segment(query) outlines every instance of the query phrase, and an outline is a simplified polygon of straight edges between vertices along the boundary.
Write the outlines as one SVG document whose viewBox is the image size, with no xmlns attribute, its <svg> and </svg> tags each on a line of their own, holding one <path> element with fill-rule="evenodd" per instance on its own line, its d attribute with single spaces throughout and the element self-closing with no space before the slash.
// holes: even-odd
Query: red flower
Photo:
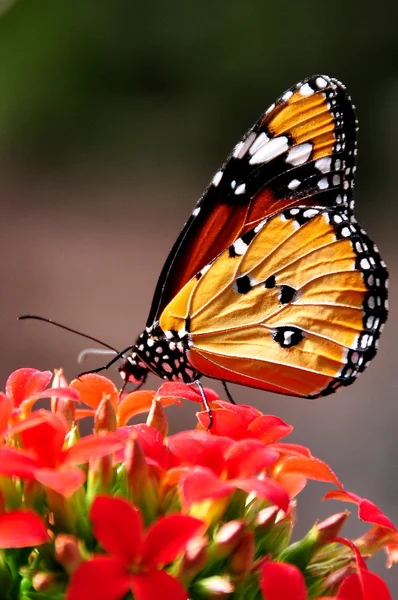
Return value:
<svg viewBox="0 0 398 600">
<path fill-rule="evenodd" d="M 0 514 L 0 548 L 19 548 L 40 545 L 49 541 L 49 537 L 45 525 L 40 517 L 35 512 L 16 510 L 11 512 Z"/>
<path fill-rule="evenodd" d="M 286 563 L 281 563 L 266 561 L 261 569 L 260 582 L 260 587 L 264 600 L 307 600 L 307 589 L 304 577 L 300 570 L 294 565 Z"/>
<path fill-rule="evenodd" d="M 70 387 L 76 391 L 79 395 L 80 401 L 91 407 L 91 409 L 78 409 L 75 416 L 79 419 L 89 416 L 94 416 L 96 410 L 105 396 L 109 399 L 114 409 L 117 416 L 117 423 L 119 427 L 124 427 L 133 416 L 147 412 L 150 410 L 153 400 L 159 400 L 164 407 L 180 402 L 180 398 L 201 402 L 201 398 L 200 394 L 184 384 L 165 383 L 156 392 L 152 390 L 144 390 L 134 391 L 124 395 L 120 398 L 119 393 L 115 385 L 107 378 L 97 374 L 91 373 L 78 378 L 71 382 Z M 211 398 L 219 397 L 211 390 L 207 390 Z"/>
<path fill-rule="evenodd" d="M 32 408 L 36 401 L 42 398 L 57 397 L 68 398 L 74 400 L 78 400 L 78 395 L 71 387 L 47 388 L 53 376 L 52 371 L 41 371 L 30 368 L 22 368 L 13 372 L 8 378 L 6 384 L 6 396 L 11 400 L 14 410 L 14 415 L 29 416 Z"/>
<path fill-rule="evenodd" d="M 171 436 L 168 440 L 170 450 L 181 464 L 190 468 L 180 480 L 180 485 L 184 503 L 186 507 L 208 498 L 215 498 L 228 497 L 237 487 L 249 493 L 253 492 L 259 497 L 267 500 L 286 511 L 289 504 L 289 497 L 285 490 L 276 482 L 265 476 L 260 478 L 257 474 L 262 473 L 278 460 L 278 453 L 257 440 L 242 440 L 238 442 L 226 437 L 217 437 L 201 431 L 191 431 Z"/>
<path fill-rule="evenodd" d="M 65 496 L 69 496 L 85 482 L 85 475 L 78 465 L 87 463 L 91 458 L 107 455 L 122 447 L 124 443 L 117 434 L 108 433 L 104 435 L 89 435 L 79 440 L 68 449 L 64 449 L 65 436 L 69 432 L 66 423 L 54 414 L 42 410 L 40 413 L 36 412 L 28 419 L 22 422 L 13 428 L 14 432 L 18 431 L 23 445 L 23 450 L 6 447 L 0 448 L 0 474 L 20 477 L 24 479 L 33 479 Z"/>
<path fill-rule="evenodd" d="M 51 380 L 53 375 L 51 371 L 40 371 L 30 368 L 22 368 L 15 371 L 8 377 L 5 390 L 7 395 L 13 402 L 15 408 L 18 408 L 22 402 L 43 391 L 47 387 Z"/>
<path fill-rule="evenodd" d="M 351 548 L 355 555 L 357 566 L 357 573 L 354 573 L 345 578 L 339 589 L 336 600 L 376 600 L 392 600 L 386 584 L 382 579 L 375 574 L 369 571 L 361 554 L 353 542 L 344 538 L 339 537 L 334 540 L 346 545 Z"/>
<path fill-rule="evenodd" d="M 74 574 L 67 595 L 67 600 L 118 600 L 123 598 L 130 589 L 136 600 L 159 600 L 159 589 L 163 600 L 185 600 L 188 595 L 178 580 L 160 569 L 174 561 L 185 549 L 189 541 L 203 529 L 203 523 L 195 518 L 178 514 L 161 517 L 144 532 L 140 511 L 123 499 L 97 495 L 90 512 L 94 535 L 109 555 L 98 555 L 80 566 Z"/>
<path fill-rule="evenodd" d="M 398 533 L 396 526 L 392 522 L 381 510 L 377 505 L 365 498 L 363 498 L 351 492 L 343 490 L 331 490 L 325 494 L 324 499 L 332 499 L 352 502 L 358 505 L 358 515 L 361 520 L 381 526 L 389 529 L 396 533 Z"/>
</svg>

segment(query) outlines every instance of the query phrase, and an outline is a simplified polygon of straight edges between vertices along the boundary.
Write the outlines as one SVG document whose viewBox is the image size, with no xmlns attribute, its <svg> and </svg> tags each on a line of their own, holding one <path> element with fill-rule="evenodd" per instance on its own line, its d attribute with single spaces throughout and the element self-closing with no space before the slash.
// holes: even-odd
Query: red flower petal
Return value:
<svg viewBox="0 0 398 600">
<path fill-rule="evenodd" d="M 8 426 L 8 422 L 13 410 L 13 403 L 11 399 L 6 395 L 0 392 L 0 433 L 4 432 Z"/>
<path fill-rule="evenodd" d="M 168 468 L 172 456 L 165 444 L 164 438 L 158 430 L 145 424 L 138 424 L 136 425 L 126 426 L 118 429 L 117 434 L 126 442 L 131 436 L 136 437 L 143 449 L 147 460 L 158 465 L 164 469 Z M 120 461 L 124 461 L 124 449 L 122 453 L 118 453 L 117 457 Z"/>
<path fill-rule="evenodd" d="M 95 409 L 97 408 L 101 401 L 105 396 L 109 397 L 115 409 L 119 401 L 119 393 L 114 383 L 107 378 L 95 373 L 90 373 L 73 380 L 70 384 L 70 387 L 78 391 L 80 401 Z"/>
<path fill-rule="evenodd" d="M 49 537 L 45 525 L 39 516 L 32 512 L 28 511 L 21 511 L 18 510 L 7 513 L 0 514 L 0 548 L 19 548 L 39 545 L 49 541 Z"/>
<path fill-rule="evenodd" d="M 182 494 L 186 505 L 188 507 L 192 504 L 210 498 L 221 498 L 226 496 L 234 490 L 234 486 L 224 482 L 209 469 L 201 467 L 197 467 L 182 478 L 180 482 Z"/>
<path fill-rule="evenodd" d="M 48 421 L 48 417 L 49 411 L 43 410 L 37 410 L 32 414 L 23 420 L 19 420 L 13 425 L 8 429 L 7 434 L 8 437 L 14 436 L 41 423 L 45 423 Z M 13 410 L 13 417 L 16 413 L 18 410 L 18 419 L 21 418 L 21 414 L 18 408 L 17 411 Z"/>
<path fill-rule="evenodd" d="M 253 407 L 242 405 L 234 405 L 230 403 L 222 401 L 217 401 L 217 405 L 221 408 L 212 408 L 213 416 L 213 424 L 210 431 L 213 435 L 217 435 L 227 436 L 235 440 L 241 439 L 245 437 L 251 437 L 248 433 L 248 428 L 251 422 L 255 419 L 262 416 L 262 413 Z M 204 411 L 196 415 L 200 423 L 204 428 L 208 428 L 209 422 L 208 413 Z"/>
<path fill-rule="evenodd" d="M 397 532 L 397 529 L 393 522 L 384 514 L 378 506 L 369 500 L 363 498 L 359 506 L 359 511 L 358 515 L 361 520 L 386 527 L 396 532 Z"/>
<path fill-rule="evenodd" d="M 196 387 L 187 385 L 187 384 L 175 382 L 169 382 L 162 384 L 156 393 L 156 397 L 159 399 L 164 398 L 168 398 L 188 400 L 196 402 L 202 402 L 202 398 L 200 392 Z M 208 402 L 215 402 L 219 397 L 217 393 L 209 388 L 203 388 Z"/>
<path fill-rule="evenodd" d="M 253 477 L 251 478 L 241 478 L 229 481 L 230 484 L 249 493 L 253 493 L 260 498 L 268 500 L 272 504 L 274 504 L 286 512 L 288 509 L 290 499 L 285 489 L 280 485 L 274 481 L 268 478 L 264 479 L 258 479 Z"/>
<path fill-rule="evenodd" d="M 261 592 L 264 600 L 307 600 L 308 596 L 304 577 L 300 570 L 294 565 L 283 563 L 269 562 L 265 562 L 261 570 L 260 583 Z"/>
<path fill-rule="evenodd" d="M 30 368 L 22 368 L 13 372 L 8 378 L 6 384 L 6 393 L 13 401 L 15 407 L 18 407 L 22 401 L 39 392 L 43 391 L 51 381 L 52 375 L 51 371 L 41 371 Z"/>
<path fill-rule="evenodd" d="M 301 457 L 291 456 L 281 460 L 276 466 L 276 473 L 284 475 L 288 473 L 295 473 L 300 474 L 310 479 L 314 480 L 334 483 L 338 485 L 341 485 L 336 475 L 328 465 L 319 459 L 314 457 L 306 458 L 308 457 Z"/>
<path fill-rule="evenodd" d="M 288 435 L 293 431 L 293 427 L 278 417 L 271 415 L 264 415 L 257 418 L 248 426 L 248 434 L 260 440 L 264 443 L 273 443 L 282 438 Z"/>
<path fill-rule="evenodd" d="M 90 517 L 93 523 L 93 530 L 95 536 L 103 547 L 110 553 L 124 561 L 127 564 L 135 563 L 140 557 L 143 549 L 143 527 L 142 518 L 139 510 L 134 507 L 122 498 L 103 496 L 97 496 L 94 501 L 90 511 Z"/>
<path fill-rule="evenodd" d="M 324 499 L 332 499 L 352 502 L 358 505 L 358 515 L 361 520 L 388 528 L 396 532 L 398 531 L 394 524 L 381 510 L 376 504 L 351 492 L 343 490 L 332 490 L 325 494 Z"/>
<path fill-rule="evenodd" d="M 282 442 L 278 442 L 273 444 L 273 448 L 282 454 L 288 456 L 299 456 L 299 457 L 303 456 L 308 458 L 312 457 L 310 450 L 308 448 L 298 444 Z"/>
<path fill-rule="evenodd" d="M 153 567 L 165 565 L 173 561 L 185 548 L 190 539 L 196 535 L 204 526 L 203 522 L 193 517 L 179 514 L 175 514 L 159 518 L 149 529 L 144 544 L 142 558 L 142 564 L 148 567 Z"/>
<path fill-rule="evenodd" d="M 30 404 L 34 404 L 37 400 L 47 398 L 54 397 L 68 399 L 75 401 L 79 401 L 79 396 L 76 390 L 68 386 L 69 387 L 61 387 L 55 388 L 51 387 L 39 392 L 31 394 L 27 399 L 22 401 L 21 405 Z"/>
<path fill-rule="evenodd" d="M 278 482 L 286 491 L 291 499 L 295 498 L 305 487 L 307 483 L 307 478 L 300 474 L 288 474 L 282 475 L 277 478 Z"/>
<path fill-rule="evenodd" d="M 355 555 L 356 559 L 358 573 L 351 575 L 345 579 L 339 589 L 338 593 L 337 600 L 373 600 L 377 597 L 377 600 L 392 600 L 387 587 L 383 580 L 373 573 L 368 570 L 365 561 L 356 545 L 352 541 L 342 537 L 336 537 L 334 541 L 344 544 L 350 548 Z"/>
<path fill-rule="evenodd" d="M 74 467 L 76 468 L 62 469 L 35 469 L 35 476 L 36 480 L 45 486 L 57 492 L 67 498 L 69 497 L 85 482 L 86 478 L 85 474 L 80 468 Z"/>
<path fill-rule="evenodd" d="M 236 442 L 225 454 L 225 467 L 228 473 L 228 478 L 249 476 L 262 471 L 275 463 L 279 456 L 279 453 L 263 444 L 262 442 L 251 439 L 247 439 Z"/>
<path fill-rule="evenodd" d="M 98 556 L 93 559 L 84 563 L 73 573 L 70 584 L 67 591 L 66 600 L 90 600 L 95 598 L 95 600 L 122 600 L 129 590 L 132 582 L 132 577 L 126 570 L 124 562 L 114 557 L 102 556 Z"/>
<path fill-rule="evenodd" d="M 378 575 L 366 570 L 361 570 L 360 574 L 352 574 L 345 579 L 339 589 L 338 593 L 337 600 L 376 600 L 393 600 L 384 581 Z"/>
<path fill-rule="evenodd" d="M 22 450 L 5 447 L 0 449 L 0 474 L 2 475 L 15 476 L 23 478 L 34 478 L 34 473 L 37 466 L 37 461 L 32 455 Z"/>
<path fill-rule="evenodd" d="M 200 431 L 187 431 L 168 437 L 168 444 L 171 451 L 178 459 L 180 464 L 185 464 L 195 466 L 207 467 L 217 474 L 220 474 L 225 468 L 225 461 L 224 454 L 233 444 L 233 440 L 223 437 L 217 437 L 206 432 Z"/>
<path fill-rule="evenodd" d="M 124 396 L 120 402 L 118 408 L 118 424 L 120 427 L 125 425 L 133 416 L 147 412 L 149 412 L 153 401 L 156 396 L 164 407 L 168 406 L 172 404 L 181 403 L 176 398 L 170 397 L 160 397 L 158 398 L 156 392 L 151 390 L 140 390 L 138 391 L 134 391 Z"/>
<path fill-rule="evenodd" d="M 94 434 L 86 436 L 77 441 L 74 445 L 64 452 L 63 459 L 64 464 L 75 465 L 85 464 L 92 458 L 99 458 L 108 455 L 125 446 L 125 443 L 117 433 L 109 432 L 105 432 L 100 435 L 98 434 Z"/>
<path fill-rule="evenodd" d="M 178 580 L 163 571 L 158 571 L 152 570 L 147 573 L 132 576 L 131 590 L 132 590 L 135 600 L 166 600 L 186 600 L 188 597 L 187 593 Z M 77 598 L 73 600 L 79 600 Z"/>
<path fill-rule="evenodd" d="M 32 450 L 37 458 L 41 466 L 46 467 L 55 467 L 62 459 L 62 449 L 67 431 L 66 424 L 57 416 L 47 411 L 42 411 L 41 415 L 45 417 L 45 421 L 36 423 L 34 414 L 32 417 L 33 426 L 25 429 L 20 433 L 22 443 L 25 449 Z M 30 419 L 26 419 L 25 424 L 29 424 Z"/>
<path fill-rule="evenodd" d="M 242 439 L 246 434 L 247 429 L 242 422 L 240 416 L 232 412 L 222 409 L 218 409 L 212 408 L 213 423 L 210 432 L 213 436 L 227 436 L 235 440 Z M 196 416 L 200 425 L 207 430 L 209 425 L 209 414 L 205 411 L 198 412 Z"/>
</svg>

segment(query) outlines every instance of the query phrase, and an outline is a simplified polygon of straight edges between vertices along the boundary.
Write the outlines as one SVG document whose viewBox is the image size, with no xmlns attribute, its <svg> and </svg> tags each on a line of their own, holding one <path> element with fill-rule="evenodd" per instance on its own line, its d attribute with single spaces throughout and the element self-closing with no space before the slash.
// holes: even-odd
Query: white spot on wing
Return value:
<svg viewBox="0 0 398 600">
<path fill-rule="evenodd" d="M 212 184 L 216 187 L 218 186 L 222 178 L 223 174 L 223 172 L 222 171 L 218 171 L 215 175 L 212 181 Z"/>
<path fill-rule="evenodd" d="M 269 137 L 264 133 L 266 132 L 262 132 L 262 133 L 258 135 L 251 147 L 249 151 L 250 155 L 252 155 L 256 153 L 263 145 L 269 142 Z"/>
<path fill-rule="evenodd" d="M 341 179 L 340 175 L 336 174 L 333 177 L 333 185 L 336 185 L 334 186 L 340 185 L 341 181 Z"/>
<path fill-rule="evenodd" d="M 249 164 L 259 164 L 268 162 L 273 159 L 282 154 L 288 149 L 288 138 L 284 136 L 280 136 L 271 140 L 267 143 L 263 145 L 260 149 L 255 152 L 249 162 Z"/>
<path fill-rule="evenodd" d="M 291 190 L 295 190 L 299 186 L 301 182 L 297 179 L 293 179 L 288 185 L 288 188 Z"/>
<path fill-rule="evenodd" d="M 329 186 L 328 180 L 327 177 L 323 177 L 325 178 L 320 179 L 318 183 L 318 188 L 321 190 L 327 189 Z"/>
<path fill-rule="evenodd" d="M 292 335 L 293 337 L 294 332 L 292 331 L 285 331 L 283 335 L 284 335 L 284 344 L 288 346 L 289 345 L 291 345 Z"/>
<path fill-rule="evenodd" d="M 371 265 L 370 264 L 367 258 L 362 258 L 360 262 L 360 265 L 362 269 L 369 269 Z"/>
<path fill-rule="evenodd" d="M 303 217 L 306 218 L 310 219 L 319 214 L 320 213 L 316 210 L 312 209 L 308 209 L 303 212 Z"/>
<path fill-rule="evenodd" d="M 348 227 L 344 227 L 341 231 L 341 235 L 344 237 L 350 237 L 350 235 L 351 233 L 349 228 Z"/>
<path fill-rule="evenodd" d="M 315 82 L 318 88 L 322 89 L 326 87 L 327 87 L 327 81 L 322 77 L 318 77 Z"/>
<path fill-rule="evenodd" d="M 295 166 L 301 165 L 307 161 L 312 151 L 312 144 L 308 143 L 304 143 L 299 145 L 292 148 L 289 152 L 286 158 L 286 162 Z"/>
<path fill-rule="evenodd" d="M 240 141 L 236 146 L 233 153 L 233 157 L 239 159 L 243 158 L 246 153 L 248 149 L 256 138 L 256 134 L 253 132 L 249 134 L 249 135 L 245 141 Z"/>
<path fill-rule="evenodd" d="M 293 92 L 289 90 L 290 91 L 288 91 L 282 96 L 282 100 L 285 101 L 289 100 L 293 94 Z"/>
<path fill-rule="evenodd" d="M 246 187 L 245 183 L 243 183 L 236 187 L 235 191 L 235 195 L 240 195 L 246 192 Z"/>
<path fill-rule="evenodd" d="M 265 114 L 268 115 L 275 107 L 275 103 L 271 104 L 267 110 L 266 110 Z"/>
<path fill-rule="evenodd" d="M 234 250 L 237 255 L 242 255 L 246 252 L 248 245 L 240 238 L 234 242 L 233 245 Z"/>
<path fill-rule="evenodd" d="M 308 83 L 306 83 L 300 87 L 299 91 L 301 95 L 306 96 L 312 95 L 314 92 L 314 91 Z"/>
<path fill-rule="evenodd" d="M 315 163 L 315 168 L 319 170 L 321 173 L 325 174 L 331 171 L 331 164 L 332 160 L 331 157 L 324 157 L 320 159 L 318 159 Z"/>
<path fill-rule="evenodd" d="M 211 265 L 209 264 L 207 265 L 206 266 L 202 268 L 201 273 L 203 275 L 209 270 Z"/>
</svg>

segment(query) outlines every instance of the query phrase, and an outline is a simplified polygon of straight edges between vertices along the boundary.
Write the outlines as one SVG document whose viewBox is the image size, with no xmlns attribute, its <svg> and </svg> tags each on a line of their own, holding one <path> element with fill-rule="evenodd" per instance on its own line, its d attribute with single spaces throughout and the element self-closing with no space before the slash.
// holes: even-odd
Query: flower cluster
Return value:
<svg viewBox="0 0 398 600">
<path fill-rule="evenodd" d="M 389 566 L 398 561 L 398 531 L 375 504 L 344 489 L 333 471 L 305 447 L 283 441 L 293 428 L 275 416 L 265 415 L 250 406 L 236 406 L 223 401 L 211 390 L 205 390 L 212 412 L 211 428 L 207 411 L 198 412 L 196 429 L 169 436 L 164 407 L 185 399 L 202 402 L 194 388 L 181 384 L 163 384 L 158 391 L 137 391 L 120 396 L 112 381 L 93 373 L 67 384 L 60 370 L 54 374 L 25 368 L 11 374 L 0 397 L 0 597 L 9 600 L 60 599 L 75 600 L 187 600 L 224 599 L 267 600 L 310 600 L 318 598 L 344 600 L 392 599 L 384 581 L 367 567 L 366 560 L 379 550 L 386 549 Z M 367 531 L 356 540 L 349 540 L 340 533 L 349 514 L 347 509 L 315 524 L 301 540 L 291 543 L 297 499 L 309 479 L 326 482 L 333 487 L 324 497 L 355 504 L 360 519 L 369 525 Z M 93 417 L 93 433 L 81 438 L 79 424 L 86 417 Z M 51 398 L 51 410 L 32 410 L 37 399 Z M 145 424 L 129 425 L 130 417 L 148 412 Z"/>
</svg>

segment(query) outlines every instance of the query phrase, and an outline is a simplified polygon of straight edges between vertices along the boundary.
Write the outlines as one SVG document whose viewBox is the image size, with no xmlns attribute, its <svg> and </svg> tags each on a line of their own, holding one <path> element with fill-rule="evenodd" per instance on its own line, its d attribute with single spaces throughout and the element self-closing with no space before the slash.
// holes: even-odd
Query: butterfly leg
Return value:
<svg viewBox="0 0 398 600">
<path fill-rule="evenodd" d="M 208 402 L 204 389 L 200 381 L 195 379 L 195 383 L 197 386 L 201 395 L 203 404 L 205 409 L 208 414 L 209 418 L 209 424 L 206 430 L 210 430 L 213 424 L 213 414 Z"/>
<path fill-rule="evenodd" d="M 233 398 L 227 386 L 227 383 L 224 381 L 222 381 L 222 384 L 226 395 L 228 399 L 232 404 L 236 405 L 236 403 Z"/>
<path fill-rule="evenodd" d="M 102 371 L 106 370 L 121 358 L 124 357 L 125 353 L 130 350 L 133 346 L 129 346 L 121 352 L 115 355 L 106 365 L 93 369 L 82 372 L 77 375 L 77 379 L 84 375 L 94 373 L 98 373 Z"/>
</svg>

